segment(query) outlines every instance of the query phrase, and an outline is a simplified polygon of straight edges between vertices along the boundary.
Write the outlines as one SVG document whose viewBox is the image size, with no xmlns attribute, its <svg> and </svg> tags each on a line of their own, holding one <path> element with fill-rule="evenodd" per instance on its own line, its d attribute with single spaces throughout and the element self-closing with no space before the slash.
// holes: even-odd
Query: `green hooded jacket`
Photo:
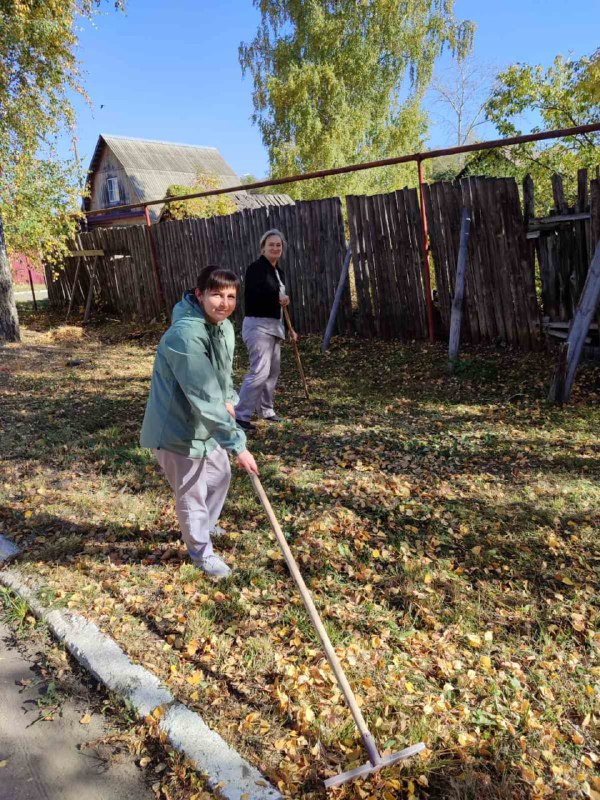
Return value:
<svg viewBox="0 0 600 800">
<path fill-rule="evenodd" d="M 238 398 L 233 388 L 232 367 L 235 340 L 233 327 L 229 319 L 214 325 L 208 322 L 192 291 L 186 292 L 183 298 L 173 309 L 172 324 L 162 337 L 157 350 L 151 381 L 150 392 L 140 436 L 140 446 L 165 450 L 194 458 L 203 458 L 210 454 L 218 445 L 238 455 L 246 449 L 246 437 L 226 409 L 225 402 L 236 403 Z"/>
</svg>

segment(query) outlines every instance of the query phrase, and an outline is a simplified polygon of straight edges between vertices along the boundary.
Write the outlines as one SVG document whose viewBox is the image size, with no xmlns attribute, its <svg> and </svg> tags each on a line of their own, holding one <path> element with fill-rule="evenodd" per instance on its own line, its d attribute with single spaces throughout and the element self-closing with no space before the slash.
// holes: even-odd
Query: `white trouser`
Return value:
<svg viewBox="0 0 600 800">
<path fill-rule="evenodd" d="M 244 379 L 239 394 L 239 401 L 235 409 L 237 419 L 249 421 L 255 410 L 259 417 L 264 418 L 276 416 L 273 406 L 275 390 L 280 372 L 281 352 L 281 338 L 255 329 L 251 329 L 243 332 L 243 338 L 249 354 L 249 370 Z"/>
<path fill-rule="evenodd" d="M 152 449 L 175 495 L 176 501 L 176 510 L 183 539 L 192 562 L 210 556 L 213 552 L 210 532 L 217 522 L 227 495 L 231 477 L 231 469 L 227 452 L 219 446 L 204 459 L 192 458 L 167 451 L 163 449 Z"/>
</svg>

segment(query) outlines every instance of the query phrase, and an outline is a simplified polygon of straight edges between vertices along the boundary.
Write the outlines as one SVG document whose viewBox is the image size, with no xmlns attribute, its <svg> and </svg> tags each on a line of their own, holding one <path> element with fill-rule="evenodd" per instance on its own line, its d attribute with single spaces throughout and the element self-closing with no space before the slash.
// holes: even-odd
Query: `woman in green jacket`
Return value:
<svg viewBox="0 0 600 800">
<path fill-rule="evenodd" d="M 148 400 L 140 438 L 141 445 L 152 449 L 175 494 L 177 514 L 184 542 L 193 563 L 208 574 L 218 578 L 226 577 L 231 571 L 225 562 L 214 553 L 211 540 L 229 487 L 231 473 L 227 451 L 235 454 L 238 465 L 251 473 L 258 474 L 256 462 L 246 447 L 245 433 L 236 426 L 234 408 L 237 398 L 232 381 L 232 365 L 235 339 L 233 327 L 228 318 L 235 309 L 240 283 L 233 272 L 212 266 L 203 270 L 193 291 L 188 291 L 173 310 L 172 323 L 160 341 L 156 355 Z"/>
</svg>

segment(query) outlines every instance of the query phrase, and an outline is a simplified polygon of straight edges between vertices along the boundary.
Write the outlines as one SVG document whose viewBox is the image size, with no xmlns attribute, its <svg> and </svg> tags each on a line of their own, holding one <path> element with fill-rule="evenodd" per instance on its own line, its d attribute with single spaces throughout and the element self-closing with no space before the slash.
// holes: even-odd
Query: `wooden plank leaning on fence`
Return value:
<svg viewBox="0 0 600 800">
<path fill-rule="evenodd" d="M 77 258 L 75 274 L 72 287 L 67 311 L 65 319 L 65 322 L 68 321 L 72 308 L 74 300 L 80 268 L 81 262 L 81 258 Z"/>
<path fill-rule="evenodd" d="M 96 272 L 98 256 L 95 255 L 91 267 L 89 270 L 89 284 L 83 320 L 84 325 L 88 322 L 91 311 L 91 307 L 94 289 L 94 284 L 96 277 Z"/>
<path fill-rule="evenodd" d="M 322 351 L 324 353 L 328 349 L 335 324 L 337 314 L 345 286 L 348 278 L 350 261 L 351 261 L 352 252 L 350 247 L 348 247 L 346 253 L 343 264 L 332 307 L 326 329 L 322 345 Z"/>
<path fill-rule="evenodd" d="M 600 300 L 600 240 L 596 248 L 581 295 L 569 332 L 567 342 L 561 345 L 559 349 L 559 362 L 553 380 L 548 399 L 557 404 L 563 404 L 569 400 L 575 376 L 587 334 Z"/>
<path fill-rule="evenodd" d="M 76 258 L 77 260 L 75 274 L 65 321 L 68 321 L 71 312 L 77 285 L 82 259 L 84 260 L 88 257 L 93 257 L 104 256 L 104 250 L 99 250 L 80 249 L 69 252 L 68 258 Z M 87 301 L 86 304 L 86 314 L 89 313 L 87 307 Z"/>
<path fill-rule="evenodd" d="M 462 317 L 468 246 L 471 218 L 471 210 L 465 207 L 462 211 L 459 249 L 455 282 L 455 290 L 452 305 L 449 341 L 449 371 L 453 372 L 457 366 L 460 342 L 460 333 Z"/>
</svg>

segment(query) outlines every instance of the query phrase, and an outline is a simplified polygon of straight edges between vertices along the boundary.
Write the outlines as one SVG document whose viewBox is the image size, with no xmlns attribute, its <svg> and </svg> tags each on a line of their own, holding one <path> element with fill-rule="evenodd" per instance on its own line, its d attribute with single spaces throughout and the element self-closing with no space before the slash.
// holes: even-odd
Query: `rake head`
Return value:
<svg viewBox="0 0 600 800">
<path fill-rule="evenodd" d="M 379 757 L 377 763 L 369 762 L 361 766 L 343 773 L 341 773 L 326 780 L 324 784 L 327 789 L 339 786 L 352 780 L 359 777 L 363 777 L 377 772 L 382 769 L 422 752 L 425 748 L 425 744 L 421 742 L 396 753 L 383 757 Z"/>
</svg>

